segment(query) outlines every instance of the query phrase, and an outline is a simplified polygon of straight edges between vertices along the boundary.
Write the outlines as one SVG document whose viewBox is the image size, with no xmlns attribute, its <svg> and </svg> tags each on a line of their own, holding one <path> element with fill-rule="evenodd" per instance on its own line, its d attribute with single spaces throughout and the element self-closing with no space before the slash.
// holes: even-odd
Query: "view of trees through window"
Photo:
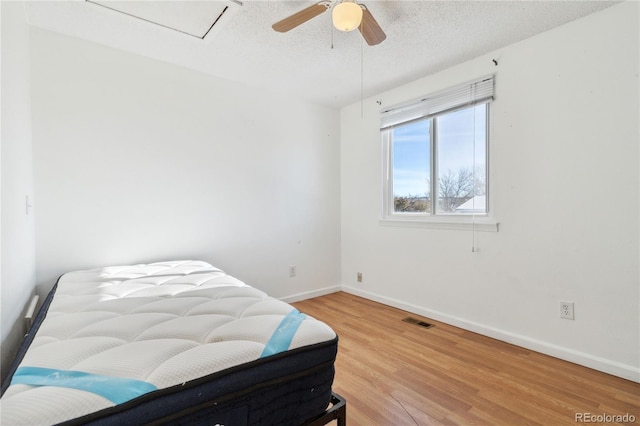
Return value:
<svg viewBox="0 0 640 426">
<path fill-rule="evenodd" d="M 395 127 L 392 134 L 392 172 L 394 213 L 416 213 L 449 215 L 453 214 L 486 213 L 487 173 L 487 131 L 486 126 L 487 103 L 431 118 L 412 122 Z M 432 200 L 437 200 L 434 206 Z"/>
</svg>

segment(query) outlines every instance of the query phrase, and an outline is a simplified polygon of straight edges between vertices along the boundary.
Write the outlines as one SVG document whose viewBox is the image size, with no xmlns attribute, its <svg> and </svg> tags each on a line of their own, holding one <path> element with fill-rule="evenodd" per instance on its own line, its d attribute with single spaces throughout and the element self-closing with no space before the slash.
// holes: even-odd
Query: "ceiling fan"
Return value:
<svg viewBox="0 0 640 426">
<path fill-rule="evenodd" d="M 365 41 L 371 46 L 379 44 L 386 39 L 386 35 L 377 22 L 367 7 L 352 0 L 341 0 L 337 2 L 330 0 L 323 0 L 300 11 L 274 24 L 272 27 L 275 31 L 282 32 L 287 32 L 321 14 L 333 6 L 332 15 L 332 20 L 336 29 L 343 31 L 351 31 L 358 28 Z"/>
</svg>

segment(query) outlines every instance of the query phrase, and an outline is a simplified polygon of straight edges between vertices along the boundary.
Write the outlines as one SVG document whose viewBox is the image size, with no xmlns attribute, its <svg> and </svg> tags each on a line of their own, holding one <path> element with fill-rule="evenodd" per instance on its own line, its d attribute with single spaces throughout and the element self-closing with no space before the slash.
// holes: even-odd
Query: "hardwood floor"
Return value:
<svg viewBox="0 0 640 426">
<path fill-rule="evenodd" d="M 326 322 L 338 333 L 340 339 L 334 390 L 347 399 L 347 422 L 348 426 L 365 425 L 521 425 L 576 425 L 576 415 L 589 412 L 591 416 L 628 414 L 627 419 L 608 418 L 603 420 L 627 420 L 630 415 L 635 417 L 635 424 L 640 424 L 640 384 L 619 378 L 486 337 L 348 294 L 340 292 L 294 304 L 300 311 Z M 408 315 L 436 325 L 428 329 L 401 321 Z"/>
</svg>

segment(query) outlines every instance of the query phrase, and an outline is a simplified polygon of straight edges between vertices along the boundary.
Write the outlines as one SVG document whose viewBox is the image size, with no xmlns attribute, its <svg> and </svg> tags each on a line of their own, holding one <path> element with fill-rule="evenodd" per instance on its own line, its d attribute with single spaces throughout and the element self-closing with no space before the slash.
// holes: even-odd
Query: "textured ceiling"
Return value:
<svg viewBox="0 0 640 426">
<path fill-rule="evenodd" d="M 241 6 L 234 7 L 203 41 L 79 0 L 27 2 L 27 16 L 32 25 L 187 67 L 231 80 L 242 82 L 283 94 L 296 96 L 318 104 L 339 108 L 359 100 L 362 94 L 366 97 L 444 69 L 613 5 L 616 1 L 437 1 L 363 0 L 388 36 L 380 45 L 371 47 L 363 43 L 359 32 L 343 33 L 332 29 L 329 11 L 287 33 L 277 33 L 270 28 L 272 24 L 314 3 L 310 1 L 244 1 Z"/>
</svg>

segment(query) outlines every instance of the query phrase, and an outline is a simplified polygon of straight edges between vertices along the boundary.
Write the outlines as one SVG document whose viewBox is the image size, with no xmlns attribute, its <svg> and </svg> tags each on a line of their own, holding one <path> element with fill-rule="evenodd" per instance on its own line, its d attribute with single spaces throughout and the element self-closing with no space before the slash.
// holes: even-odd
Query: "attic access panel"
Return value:
<svg viewBox="0 0 640 426">
<path fill-rule="evenodd" d="M 211 30 L 229 10 L 229 6 L 238 6 L 241 4 L 233 0 L 225 1 L 163 1 L 149 0 L 125 1 L 103 0 L 85 0 L 88 2 L 137 19 L 198 38 L 204 39 Z"/>
</svg>

